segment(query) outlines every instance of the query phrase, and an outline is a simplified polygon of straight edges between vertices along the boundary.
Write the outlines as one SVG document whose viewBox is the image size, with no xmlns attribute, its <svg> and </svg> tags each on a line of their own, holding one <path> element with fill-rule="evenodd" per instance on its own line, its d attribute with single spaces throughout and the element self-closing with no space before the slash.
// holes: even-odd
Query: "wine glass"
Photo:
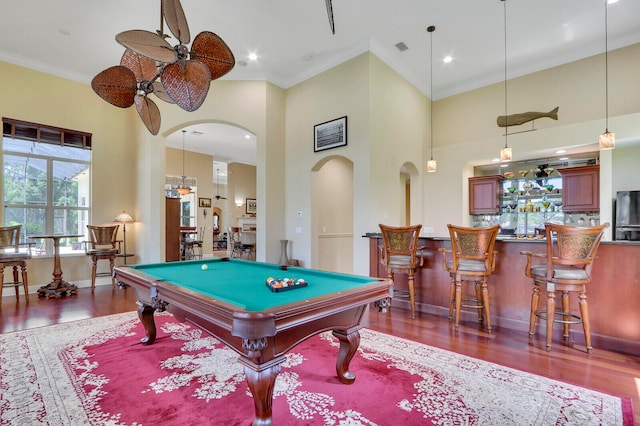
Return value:
<svg viewBox="0 0 640 426">
<path fill-rule="evenodd" d="M 520 174 L 522 178 L 526 177 L 526 176 L 529 172 L 529 170 L 520 170 L 519 173 Z"/>
<path fill-rule="evenodd" d="M 554 207 L 555 205 L 556 211 L 560 211 L 562 205 L 562 201 L 560 200 L 556 200 L 558 201 L 554 201 L 553 203 Z"/>
<path fill-rule="evenodd" d="M 551 174 L 555 169 L 551 167 L 548 167 L 544 169 L 545 173 L 547 173 L 547 175 L 551 175 Z"/>
<path fill-rule="evenodd" d="M 514 212 L 518 205 L 517 202 L 514 201 L 509 203 L 509 207 L 511 210 L 511 212 Z"/>
<path fill-rule="evenodd" d="M 551 204 L 551 202 L 547 200 L 543 200 L 542 204 L 546 212 L 550 211 L 548 210 Z"/>
<path fill-rule="evenodd" d="M 508 190 L 512 195 L 517 189 L 517 187 L 513 186 L 512 186 L 508 188 Z"/>
</svg>

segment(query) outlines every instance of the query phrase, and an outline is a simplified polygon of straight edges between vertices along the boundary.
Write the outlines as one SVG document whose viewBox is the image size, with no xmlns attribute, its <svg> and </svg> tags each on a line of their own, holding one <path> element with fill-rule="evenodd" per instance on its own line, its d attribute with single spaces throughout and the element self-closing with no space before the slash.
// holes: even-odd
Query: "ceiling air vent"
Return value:
<svg viewBox="0 0 640 426">
<path fill-rule="evenodd" d="M 408 49 L 407 45 L 404 42 L 400 42 L 395 45 L 397 49 L 401 52 L 405 52 L 404 51 L 408 50 Z"/>
</svg>

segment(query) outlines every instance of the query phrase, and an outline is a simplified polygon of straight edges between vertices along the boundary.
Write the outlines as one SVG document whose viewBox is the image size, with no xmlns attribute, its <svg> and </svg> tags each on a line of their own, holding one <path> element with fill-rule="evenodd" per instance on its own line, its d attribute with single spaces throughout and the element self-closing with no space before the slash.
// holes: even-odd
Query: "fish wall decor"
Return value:
<svg viewBox="0 0 640 426">
<path fill-rule="evenodd" d="M 558 113 L 559 107 L 557 107 L 552 110 L 548 112 L 534 112 L 536 111 L 514 114 L 506 116 L 498 116 L 497 121 L 497 125 L 500 127 L 505 127 L 521 125 L 530 121 L 540 118 L 550 118 L 558 121 Z"/>
</svg>

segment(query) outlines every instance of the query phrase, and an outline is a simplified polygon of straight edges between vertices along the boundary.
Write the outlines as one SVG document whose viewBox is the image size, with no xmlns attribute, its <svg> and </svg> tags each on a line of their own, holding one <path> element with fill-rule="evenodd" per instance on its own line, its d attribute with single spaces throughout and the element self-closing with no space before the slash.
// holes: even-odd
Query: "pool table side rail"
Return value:
<svg viewBox="0 0 640 426">
<path fill-rule="evenodd" d="M 360 308 L 383 299 L 392 297 L 393 293 L 392 282 L 385 278 L 376 279 L 368 284 L 340 292 L 336 295 L 323 295 L 259 312 L 242 310 L 237 306 L 170 283 L 152 278 L 135 269 L 120 267 L 115 269 L 114 274 L 117 280 L 135 289 L 139 303 L 154 306 L 150 293 L 154 287 L 160 300 L 168 303 L 166 308 L 180 321 L 186 321 L 206 331 L 225 343 L 241 355 L 247 355 L 242 345 L 242 339 L 257 339 L 265 337 L 274 338 L 271 343 L 272 357 L 282 354 L 310 336 L 308 328 L 301 329 L 296 326 L 302 323 L 313 323 L 316 328 L 312 334 L 343 327 L 354 327 L 353 320 L 359 321 L 365 310 Z M 357 312 L 358 318 L 353 319 L 353 312 Z M 279 334 L 278 341 L 273 337 Z"/>
</svg>

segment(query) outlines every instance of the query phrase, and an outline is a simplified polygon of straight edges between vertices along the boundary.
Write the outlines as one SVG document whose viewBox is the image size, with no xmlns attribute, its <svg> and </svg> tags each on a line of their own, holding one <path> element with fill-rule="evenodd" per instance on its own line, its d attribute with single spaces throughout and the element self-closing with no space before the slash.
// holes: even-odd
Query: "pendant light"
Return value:
<svg viewBox="0 0 640 426">
<path fill-rule="evenodd" d="M 426 28 L 430 35 L 430 134 L 430 159 L 427 163 L 427 172 L 436 172 L 437 168 L 437 164 L 433 157 L 433 94 L 433 33 L 437 28 L 434 26 L 430 26 Z"/>
<path fill-rule="evenodd" d="M 505 59 L 504 64 L 504 95 L 505 117 L 508 117 L 508 112 L 507 101 L 507 21 L 506 4 L 506 0 L 500 0 L 504 2 L 504 50 L 505 54 L 504 55 Z M 505 143 L 504 147 L 500 151 L 500 161 L 512 161 L 512 149 L 508 145 L 508 118 L 505 129 Z"/>
<path fill-rule="evenodd" d="M 605 8 L 605 122 L 605 132 L 599 136 L 599 146 L 600 150 L 612 149 L 615 148 L 615 133 L 608 130 L 608 56 L 608 4 L 610 0 L 604 0 Z"/>
<path fill-rule="evenodd" d="M 184 170 L 185 144 L 185 136 L 186 130 L 182 130 L 182 140 L 183 144 L 182 151 L 182 181 L 181 185 L 178 186 L 177 190 L 180 195 L 186 195 L 190 193 L 191 192 L 191 188 L 186 185 L 186 178 Z"/>
</svg>

